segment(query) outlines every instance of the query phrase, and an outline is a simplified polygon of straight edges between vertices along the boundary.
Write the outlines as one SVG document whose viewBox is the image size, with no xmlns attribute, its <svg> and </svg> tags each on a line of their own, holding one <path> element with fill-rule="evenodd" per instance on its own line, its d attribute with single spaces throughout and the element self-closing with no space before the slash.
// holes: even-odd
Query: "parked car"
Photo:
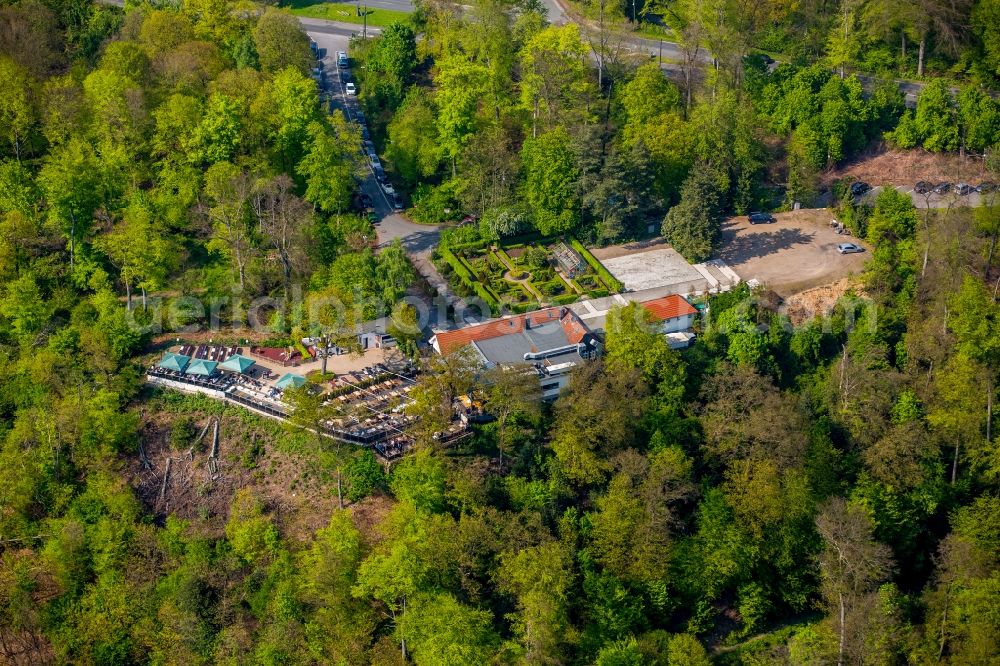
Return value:
<svg viewBox="0 0 1000 666">
<path fill-rule="evenodd" d="M 919 194 L 926 194 L 932 190 L 934 186 L 930 183 L 926 181 L 921 180 L 916 183 L 914 187 L 914 191 Z"/>
<path fill-rule="evenodd" d="M 860 246 L 856 244 L 852 243 L 842 243 L 837 245 L 837 249 L 840 254 L 846 254 L 859 253 L 864 252 L 864 249 Z"/>
<path fill-rule="evenodd" d="M 346 51 L 338 51 L 337 57 L 338 67 L 344 68 L 349 66 L 349 63 Z"/>
<path fill-rule="evenodd" d="M 382 170 L 383 168 L 379 159 L 377 155 L 369 154 L 368 157 L 372 165 L 373 169 Z"/>
<path fill-rule="evenodd" d="M 983 194 L 990 193 L 997 191 L 997 184 L 992 182 L 984 182 L 979 184 L 979 185 L 976 189 L 979 193 Z"/>
<path fill-rule="evenodd" d="M 374 211 L 368 212 L 366 217 L 371 224 L 375 225 L 379 223 L 381 219 L 379 215 Z"/>
<path fill-rule="evenodd" d="M 950 191 L 952 187 L 951 183 L 947 182 L 941 182 L 934 187 L 933 190 L 934 193 L 940 195 L 946 194 Z"/>
<path fill-rule="evenodd" d="M 352 76 L 349 70 L 341 69 L 340 72 L 340 78 L 341 82 L 345 84 L 352 81 Z"/>
<path fill-rule="evenodd" d="M 310 40 L 310 46 L 311 50 L 315 53 L 318 51 L 318 47 L 317 43 L 313 40 Z"/>
<path fill-rule="evenodd" d="M 394 193 L 390 197 L 392 204 L 392 208 L 397 211 L 403 209 L 402 201 L 398 193 Z"/>
<path fill-rule="evenodd" d="M 359 197 L 362 208 L 373 208 L 373 201 L 370 196 L 365 193 L 361 193 L 360 197 Z"/>
<path fill-rule="evenodd" d="M 345 91 L 347 95 L 352 95 L 352 96 L 356 94 L 356 85 L 352 82 L 348 82 L 345 86 Z"/>
<path fill-rule="evenodd" d="M 362 124 L 361 127 L 361 134 L 363 139 L 367 140 L 371 137 L 370 136 L 368 129 L 366 125 Z"/>
<path fill-rule="evenodd" d="M 775 217 L 769 214 L 761 212 L 751 212 L 748 216 L 748 220 L 751 225 L 762 223 L 766 224 L 769 223 L 773 223 L 777 221 Z"/>
<path fill-rule="evenodd" d="M 375 175 L 376 180 L 380 183 L 384 183 L 388 182 L 386 175 L 383 168 L 379 165 L 373 165 L 373 168 Z"/>
<path fill-rule="evenodd" d="M 955 189 L 956 193 L 960 196 L 966 196 L 976 191 L 975 188 L 968 184 L 963 182 L 956 184 Z"/>
<path fill-rule="evenodd" d="M 386 182 L 381 185 L 384 191 L 387 196 L 392 197 L 396 195 L 395 191 L 393 187 L 390 183 Z"/>
<path fill-rule="evenodd" d="M 355 120 L 360 124 L 366 124 L 366 119 L 365 114 L 361 111 L 359 110 L 355 115 Z"/>
<path fill-rule="evenodd" d="M 363 146 L 363 152 L 368 155 L 375 154 L 375 148 L 373 143 L 369 140 L 363 140 L 362 144 Z"/>
<path fill-rule="evenodd" d="M 858 181 L 851 184 L 850 189 L 852 196 L 860 196 L 871 190 L 871 186 L 867 183 L 862 181 Z"/>
</svg>

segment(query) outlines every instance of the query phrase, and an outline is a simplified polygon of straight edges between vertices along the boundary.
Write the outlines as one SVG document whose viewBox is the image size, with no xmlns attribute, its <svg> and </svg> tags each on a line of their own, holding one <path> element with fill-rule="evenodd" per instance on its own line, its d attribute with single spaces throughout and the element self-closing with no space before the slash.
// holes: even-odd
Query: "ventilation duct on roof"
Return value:
<svg viewBox="0 0 1000 666">
<path fill-rule="evenodd" d="M 523 357 L 525 361 L 543 360 L 550 357 L 555 356 L 574 351 L 580 353 L 582 345 L 578 344 L 571 344 L 558 347 L 551 349 L 538 352 L 533 352 L 525 353 Z"/>
</svg>

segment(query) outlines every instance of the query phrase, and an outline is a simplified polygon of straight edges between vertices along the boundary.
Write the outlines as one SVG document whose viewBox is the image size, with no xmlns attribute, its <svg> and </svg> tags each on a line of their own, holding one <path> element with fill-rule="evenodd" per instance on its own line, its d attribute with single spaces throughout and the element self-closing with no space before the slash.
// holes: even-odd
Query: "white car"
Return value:
<svg viewBox="0 0 1000 666">
<path fill-rule="evenodd" d="M 390 198 L 395 196 L 395 191 L 392 185 L 388 183 L 382 185 L 384 191 Z"/>
<path fill-rule="evenodd" d="M 353 82 L 349 82 L 345 84 L 345 88 L 346 94 L 351 95 L 356 95 L 356 87 Z"/>
<path fill-rule="evenodd" d="M 856 244 L 852 243 L 842 243 L 837 245 L 837 249 L 840 254 L 844 254 L 859 253 L 864 252 L 864 248 Z"/>
</svg>

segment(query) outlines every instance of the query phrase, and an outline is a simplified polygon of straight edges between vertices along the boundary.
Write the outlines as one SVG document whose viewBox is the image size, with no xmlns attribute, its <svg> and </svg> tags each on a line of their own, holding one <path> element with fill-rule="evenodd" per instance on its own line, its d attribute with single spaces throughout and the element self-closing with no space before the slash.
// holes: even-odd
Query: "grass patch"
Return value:
<svg viewBox="0 0 1000 666">
<path fill-rule="evenodd" d="M 356 15 L 356 5 L 349 3 L 340 3 L 320 2 L 316 0 L 293 0 L 285 5 L 293 15 L 302 17 L 313 18 L 360 25 L 364 24 L 364 17 Z M 367 25 L 377 27 L 385 27 L 395 22 L 404 23 L 410 23 L 412 14 L 407 12 L 368 7 Z"/>
</svg>

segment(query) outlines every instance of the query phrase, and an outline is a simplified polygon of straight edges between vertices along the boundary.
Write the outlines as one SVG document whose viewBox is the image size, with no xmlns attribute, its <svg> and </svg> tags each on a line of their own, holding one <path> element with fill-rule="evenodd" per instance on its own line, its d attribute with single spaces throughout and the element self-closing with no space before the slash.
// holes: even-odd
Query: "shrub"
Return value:
<svg viewBox="0 0 1000 666">
<path fill-rule="evenodd" d="M 370 450 L 363 450 L 346 466 L 345 473 L 347 487 L 346 498 L 354 503 L 376 491 L 386 487 L 386 477 L 383 469 Z"/>
<path fill-rule="evenodd" d="M 540 269 L 548 265 L 548 254 L 544 248 L 533 246 L 526 249 L 523 258 L 525 265 L 534 270 Z"/>
<path fill-rule="evenodd" d="M 476 278 L 460 257 L 456 256 L 452 250 L 442 246 L 441 251 L 442 258 L 448 263 L 458 276 L 461 283 L 463 284 L 474 293 L 489 306 L 494 314 L 499 313 L 499 301 L 497 297 Z"/>
<path fill-rule="evenodd" d="M 169 442 L 172 449 L 178 450 L 188 446 L 195 434 L 196 426 L 193 418 L 186 415 L 179 417 L 172 423 L 169 436 Z"/>
</svg>

